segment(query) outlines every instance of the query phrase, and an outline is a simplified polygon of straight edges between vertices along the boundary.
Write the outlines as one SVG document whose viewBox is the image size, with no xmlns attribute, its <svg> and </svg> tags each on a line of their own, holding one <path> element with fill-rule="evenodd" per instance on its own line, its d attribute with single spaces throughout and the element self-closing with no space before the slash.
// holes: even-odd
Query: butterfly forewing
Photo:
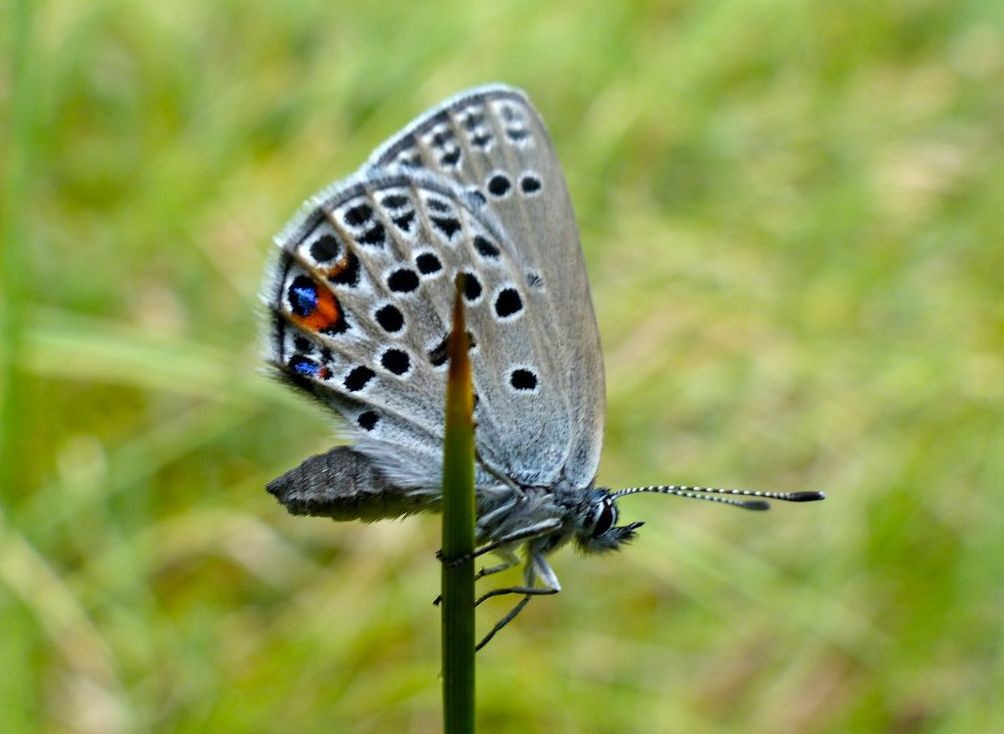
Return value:
<svg viewBox="0 0 1004 734">
<path fill-rule="evenodd" d="M 558 386 L 568 406 L 568 421 L 542 428 L 530 424 L 518 413 L 501 418 L 513 435 L 550 446 L 552 456 L 543 464 L 536 464 L 537 482 L 546 485 L 562 482 L 572 487 L 586 487 L 594 478 L 599 459 L 604 419 L 604 382 L 599 337 L 573 211 L 562 171 L 542 120 L 521 92 L 496 84 L 462 93 L 423 115 L 376 151 L 368 164 L 371 169 L 392 166 L 408 171 L 424 168 L 456 182 L 488 221 L 496 220 L 505 236 L 500 245 L 510 252 L 524 287 L 529 310 L 539 315 L 533 324 L 546 347 L 535 359 L 547 386 Z M 521 373 L 518 377 L 529 383 L 531 378 Z"/>
</svg>

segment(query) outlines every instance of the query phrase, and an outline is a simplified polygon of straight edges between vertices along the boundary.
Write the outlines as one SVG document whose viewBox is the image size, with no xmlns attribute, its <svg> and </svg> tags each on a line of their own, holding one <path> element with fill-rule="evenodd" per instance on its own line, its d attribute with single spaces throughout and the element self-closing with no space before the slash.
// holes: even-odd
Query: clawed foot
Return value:
<svg viewBox="0 0 1004 734">
<path fill-rule="evenodd" d="M 442 564 L 448 568 L 455 568 L 465 562 L 474 558 L 474 554 L 466 554 L 457 558 L 448 560 L 444 557 L 442 549 L 436 551 L 436 557 Z"/>
</svg>

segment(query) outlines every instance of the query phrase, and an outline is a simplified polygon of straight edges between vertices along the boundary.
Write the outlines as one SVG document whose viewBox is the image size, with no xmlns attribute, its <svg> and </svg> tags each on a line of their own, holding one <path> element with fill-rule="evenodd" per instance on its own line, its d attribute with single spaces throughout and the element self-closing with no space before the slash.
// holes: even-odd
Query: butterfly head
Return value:
<svg viewBox="0 0 1004 734">
<path fill-rule="evenodd" d="M 590 553 L 599 553 L 614 550 L 633 539 L 637 529 L 642 526 L 643 522 L 635 522 L 617 527 L 618 511 L 614 497 L 606 489 L 594 489 L 591 494 L 588 502 L 585 506 L 576 529 L 576 539 L 581 550 Z"/>
</svg>

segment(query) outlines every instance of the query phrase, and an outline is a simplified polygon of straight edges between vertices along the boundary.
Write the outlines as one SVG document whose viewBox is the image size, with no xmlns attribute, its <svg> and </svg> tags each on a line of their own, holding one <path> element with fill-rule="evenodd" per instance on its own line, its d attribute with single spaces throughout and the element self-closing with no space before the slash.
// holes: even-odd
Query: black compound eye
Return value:
<svg viewBox="0 0 1004 734">
<path fill-rule="evenodd" d="M 608 500 L 604 500 L 603 505 L 592 532 L 592 537 L 598 537 L 607 532 L 616 520 L 616 511 L 612 502 Z"/>
</svg>

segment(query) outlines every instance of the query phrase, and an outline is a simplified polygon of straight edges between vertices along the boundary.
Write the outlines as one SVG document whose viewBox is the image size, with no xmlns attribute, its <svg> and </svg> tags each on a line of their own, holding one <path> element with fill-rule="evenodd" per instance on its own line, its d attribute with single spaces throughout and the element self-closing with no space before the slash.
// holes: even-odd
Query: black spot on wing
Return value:
<svg viewBox="0 0 1004 734">
<path fill-rule="evenodd" d="M 522 392 L 534 391 L 537 387 L 538 383 L 538 378 L 534 372 L 525 368 L 519 368 L 512 371 L 510 375 L 510 385 L 516 390 Z"/>
<path fill-rule="evenodd" d="M 417 289 L 419 285 L 419 279 L 417 274 L 409 268 L 399 268 L 391 273 L 387 279 L 387 284 L 390 290 L 397 293 L 410 293 Z"/>
<path fill-rule="evenodd" d="M 523 306 L 522 300 L 517 290 L 510 287 L 500 291 L 496 297 L 494 308 L 497 315 L 501 318 L 505 319 L 513 316 L 522 310 Z"/>
<path fill-rule="evenodd" d="M 325 263 L 337 258 L 340 252 L 341 247 L 337 239 L 332 234 L 324 234 L 312 243 L 310 248 L 311 257 L 318 263 Z"/>
<path fill-rule="evenodd" d="M 524 174 L 520 181 L 520 188 L 524 194 L 531 195 L 540 191 L 542 187 L 542 181 L 536 176 L 532 174 Z"/>
<path fill-rule="evenodd" d="M 408 197 L 401 194 L 388 194 L 380 200 L 383 207 L 390 209 L 402 209 L 410 203 Z"/>
<path fill-rule="evenodd" d="M 489 180 L 487 186 L 488 191 L 494 196 L 499 198 L 504 196 L 511 190 L 511 183 L 508 177 L 500 173 L 496 173 Z"/>
<path fill-rule="evenodd" d="M 385 238 L 386 234 L 385 229 L 382 223 L 377 222 L 358 237 L 358 241 L 363 244 L 374 247 L 383 247 L 385 243 Z"/>
<path fill-rule="evenodd" d="M 364 225 L 373 218 L 373 209 L 369 204 L 363 203 L 352 207 L 345 211 L 344 219 L 347 224 L 353 227 L 360 227 Z"/>
<path fill-rule="evenodd" d="M 391 304 L 387 304 L 378 309 L 375 314 L 376 320 L 384 331 L 391 334 L 395 334 L 399 332 L 403 329 L 405 321 L 402 312 L 395 306 Z"/>
<path fill-rule="evenodd" d="M 447 240 L 451 240 L 455 234 L 461 230 L 461 223 L 458 218 L 450 217 L 431 216 L 430 221 L 433 227 L 444 235 Z"/>
<path fill-rule="evenodd" d="M 498 259 L 500 255 L 500 251 L 498 247 L 488 239 L 481 235 L 475 235 L 473 242 L 475 249 L 481 257 L 488 259 Z"/>
<path fill-rule="evenodd" d="M 415 261 L 420 273 L 424 275 L 429 275 L 438 272 L 442 269 L 442 264 L 438 257 L 432 253 L 427 252 L 419 254 Z"/>
<path fill-rule="evenodd" d="M 375 376 L 375 372 L 371 368 L 361 365 L 353 368 L 345 378 L 343 382 L 344 388 L 350 392 L 357 392 L 365 388 L 368 382 Z"/>
<path fill-rule="evenodd" d="M 469 302 L 475 302 L 480 298 L 483 288 L 478 278 L 472 273 L 466 273 L 464 288 L 464 293 L 465 299 Z"/>
<path fill-rule="evenodd" d="M 383 367 L 394 375 L 401 376 L 405 375 L 410 369 L 411 364 L 408 354 L 402 350 L 393 348 L 385 351 L 381 356 L 380 360 Z"/>
</svg>

